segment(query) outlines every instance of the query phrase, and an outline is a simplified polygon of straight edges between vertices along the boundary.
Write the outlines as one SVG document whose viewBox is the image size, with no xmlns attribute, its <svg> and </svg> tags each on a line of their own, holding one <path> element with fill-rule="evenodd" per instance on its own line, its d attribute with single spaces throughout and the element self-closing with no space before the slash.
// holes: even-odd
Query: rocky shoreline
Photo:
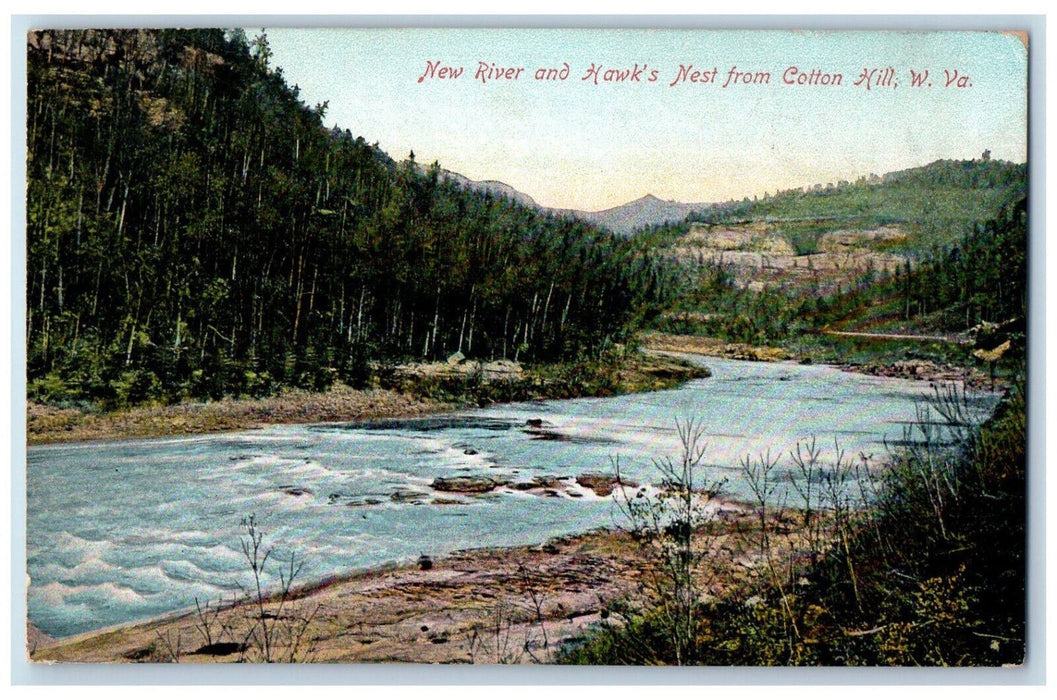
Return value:
<svg viewBox="0 0 1057 700">
<path fill-rule="evenodd" d="M 643 335 L 643 347 L 649 350 L 669 353 L 692 354 L 738 360 L 771 362 L 784 361 L 794 359 L 794 355 L 783 348 L 766 346 L 755 346 L 742 343 L 730 343 L 703 336 L 681 335 L 665 333 L 648 333 Z"/>
<path fill-rule="evenodd" d="M 988 390 L 993 386 L 989 375 L 973 367 L 959 367 L 926 360 L 904 360 L 887 363 L 838 363 L 833 365 L 844 371 L 874 376 L 925 381 L 940 384 L 951 384 L 960 383 L 969 389 Z M 706 337 L 656 333 L 644 336 L 644 346 L 650 350 L 667 353 L 690 354 L 750 361 L 769 362 L 797 361 L 794 354 L 782 348 L 729 343 Z M 994 387 L 1000 387 L 1005 384 L 1001 380 L 995 380 Z"/>
<path fill-rule="evenodd" d="M 961 383 L 967 388 L 986 391 L 993 384 L 986 374 L 973 368 L 963 368 L 940 364 L 926 360 L 908 360 L 884 364 L 871 363 L 858 365 L 854 364 L 839 365 L 841 370 L 882 377 L 918 380 L 939 384 L 948 384 Z"/>
<path fill-rule="evenodd" d="M 597 625 L 622 624 L 621 610 L 643 600 L 643 585 L 656 566 L 629 534 L 618 530 L 595 530 L 584 534 L 555 538 L 538 545 L 458 551 L 443 557 L 420 557 L 416 563 L 353 573 L 297 590 L 281 606 L 274 598 L 260 608 L 250 603 L 210 605 L 202 611 L 188 610 L 150 621 L 57 640 L 32 634 L 28 653 L 31 661 L 113 663 L 152 662 L 210 663 L 264 660 L 260 648 L 247 633 L 263 613 L 274 629 L 292 633 L 275 637 L 272 659 L 300 662 L 497 663 L 553 663 L 562 644 Z M 760 553 L 750 537 L 758 517 L 753 508 L 732 502 L 718 502 L 708 545 L 717 564 L 701 577 L 704 596 L 714 598 L 734 593 L 752 576 Z M 795 545 L 796 527 L 791 527 L 776 547 L 785 548 Z"/>
</svg>

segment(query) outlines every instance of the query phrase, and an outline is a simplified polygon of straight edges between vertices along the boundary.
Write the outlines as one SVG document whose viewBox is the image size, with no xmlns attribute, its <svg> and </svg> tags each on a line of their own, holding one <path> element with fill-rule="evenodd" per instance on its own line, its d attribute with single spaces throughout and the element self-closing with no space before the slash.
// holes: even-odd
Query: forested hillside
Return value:
<svg viewBox="0 0 1057 700">
<path fill-rule="evenodd" d="M 846 347 L 820 348 L 820 333 L 825 330 L 923 334 L 963 334 L 982 323 L 1022 322 L 1027 312 L 1027 166 L 983 158 L 969 161 L 937 161 L 926 166 L 849 183 L 787 191 L 762 199 L 728 203 L 694 213 L 682 224 L 652 231 L 648 236 L 682 263 L 684 292 L 657 325 L 661 330 L 705 335 L 738 342 L 784 345 L 819 355 L 816 359 L 845 360 Z"/>
<path fill-rule="evenodd" d="M 364 380 L 369 360 L 436 359 L 460 350 L 469 357 L 542 361 L 598 355 L 648 316 L 667 285 L 663 274 L 635 241 L 619 240 L 582 222 L 545 216 L 503 198 L 465 189 L 439 177 L 439 165 L 423 168 L 412 157 L 398 163 L 351 131 L 325 127 L 326 103 L 308 107 L 272 66 L 266 35 L 250 40 L 239 30 L 82 30 L 31 32 L 28 43 L 27 357 L 30 398 L 49 400 L 90 400 L 111 406 L 194 397 L 269 393 L 284 385 L 323 388 L 338 378 L 354 385 Z"/>
<path fill-rule="evenodd" d="M 886 174 L 860 177 L 857 181 L 822 184 L 777 192 L 770 196 L 723 203 L 690 214 L 687 221 L 713 224 L 753 220 L 780 222 L 792 233 L 794 245 L 816 243 L 819 235 L 841 228 L 867 228 L 873 226 L 898 225 L 910 234 L 901 244 L 901 249 L 914 253 L 950 246 L 963 233 L 990 220 L 998 210 L 1026 192 L 1027 165 L 992 160 L 986 151 L 980 159 L 962 161 L 942 160 L 923 166 Z"/>
</svg>

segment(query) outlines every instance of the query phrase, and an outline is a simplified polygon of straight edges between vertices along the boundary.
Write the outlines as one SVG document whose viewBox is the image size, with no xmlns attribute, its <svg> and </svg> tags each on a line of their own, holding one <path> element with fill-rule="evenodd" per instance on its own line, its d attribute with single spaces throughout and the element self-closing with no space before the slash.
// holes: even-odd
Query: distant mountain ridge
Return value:
<svg viewBox="0 0 1057 700">
<path fill-rule="evenodd" d="M 532 197 L 504 183 L 492 180 L 478 182 L 447 170 L 442 173 L 465 187 L 486 191 L 555 216 L 572 217 L 607 228 L 615 234 L 627 237 L 646 227 L 684 222 L 691 213 L 696 213 L 695 219 L 707 223 L 741 218 L 792 221 L 807 221 L 825 218 L 867 218 L 895 221 L 908 219 L 909 212 L 929 211 L 932 219 L 944 219 L 947 223 L 969 219 L 986 220 L 985 212 L 995 211 L 1003 202 L 989 202 L 996 197 L 1002 200 L 1011 183 L 1024 176 L 1025 166 L 986 157 L 978 160 L 938 160 L 925 165 L 833 184 L 798 187 L 757 198 L 714 202 L 685 203 L 662 199 L 650 194 L 621 205 L 598 211 L 542 207 Z M 965 189 L 982 191 L 987 202 L 965 199 Z"/>
<path fill-rule="evenodd" d="M 692 212 L 711 208 L 711 203 L 686 203 L 669 200 L 663 200 L 650 193 L 628 203 L 596 212 L 572 212 L 576 215 L 605 227 L 620 235 L 630 235 L 644 227 L 682 221 Z"/>
<path fill-rule="evenodd" d="M 538 209 L 556 216 L 571 216 L 607 228 L 618 235 L 629 236 L 644 227 L 682 221 L 692 212 L 713 207 L 711 203 L 687 203 L 665 200 L 649 194 L 627 203 L 599 211 L 589 211 L 542 206 L 530 196 L 505 183 L 493 180 L 477 181 L 455 172 L 444 170 L 441 176 L 465 187 L 488 192 L 495 196 L 505 197 L 522 205 Z"/>
<path fill-rule="evenodd" d="M 476 181 L 458 173 L 447 170 L 441 170 L 441 177 L 447 180 L 452 181 L 464 187 L 480 191 L 488 192 L 495 196 L 505 197 L 522 205 L 546 211 L 550 209 L 540 205 L 530 196 L 502 182 L 494 180 Z"/>
</svg>

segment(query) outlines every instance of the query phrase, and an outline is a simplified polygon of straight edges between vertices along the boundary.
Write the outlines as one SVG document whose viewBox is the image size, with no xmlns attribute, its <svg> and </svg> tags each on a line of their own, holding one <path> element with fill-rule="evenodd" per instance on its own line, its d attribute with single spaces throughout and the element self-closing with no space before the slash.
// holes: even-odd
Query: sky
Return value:
<svg viewBox="0 0 1057 700">
<path fill-rule="evenodd" d="M 500 180 L 549 206 L 596 210 L 621 204 L 647 194 L 683 202 L 719 201 L 917 166 L 942 158 L 969 159 L 989 149 L 993 157 L 1024 163 L 1027 150 L 1027 50 L 1017 37 L 991 32 L 820 31 L 782 32 L 755 30 L 505 29 L 412 28 L 394 29 L 267 29 L 273 60 L 308 105 L 329 101 L 326 123 L 349 129 L 401 160 L 413 150 L 419 163 L 434 162 L 476 180 Z M 864 70 L 893 68 L 895 86 L 854 84 Z M 479 79 L 480 64 L 488 68 L 524 68 L 515 79 Z M 642 68 L 638 81 L 607 82 L 605 70 Z M 421 77 L 435 63 L 463 71 L 459 78 Z M 565 68 L 570 66 L 566 80 L 536 80 L 538 68 Z M 842 76 L 840 86 L 812 84 L 811 70 Z M 692 65 L 704 82 L 676 81 L 681 67 Z M 929 72 L 930 87 L 911 87 L 910 70 Z M 807 86 L 785 83 L 790 66 L 807 75 Z M 948 87 L 945 69 L 959 74 Z M 588 70 L 600 66 L 597 84 Z"/>
</svg>

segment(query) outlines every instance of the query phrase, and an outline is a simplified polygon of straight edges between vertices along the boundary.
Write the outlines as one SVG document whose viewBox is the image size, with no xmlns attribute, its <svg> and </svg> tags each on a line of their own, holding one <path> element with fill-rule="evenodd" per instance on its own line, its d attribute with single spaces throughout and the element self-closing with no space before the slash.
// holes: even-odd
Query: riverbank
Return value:
<svg viewBox="0 0 1057 700">
<path fill-rule="evenodd" d="M 731 359 L 768 362 L 793 361 L 797 356 L 784 348 L 728 343 L 701 336 L 649 333 L 641 338 L 644 352 L 611 357 L 603 361 L 542 365 L 529 368 L 510 361 L 491 362 L 417 363 L 393 366 L 376 372 L 370 389 L 354 389 L 339 382 L 323 393 L 290 388 L 277 395 L 263 398 L 226 398 L 215 401 L 187 401 L 172 405 L 148 405 L 111 411 L 82 407 L 55 406 L 33 401 L 27 403 L 27 444 L 203 434 L 251 429 L 273 424 L 298 424 L 409 417 L 505 402 L 615 395 L 667 389 L 696 378 L 709 376 L 708 370 L 667 353 L 690 354 Z M 967 387 L 982 389 L 992 386 L 988 375 L 974 368 L 959 368 L 927 361 L 902 361 L 890 363 L 842 364 L 840 368 L 849 372 L 933 382 L 964 382 Z"/>
<path fill-rule="evenodd" d="M 638 354 L 605 362 L 525 367 L 509 361 L 483 364 L 468 362 L 397 365 L 374 378 L 375 388 L 359 390 L 338 383 L 323 393 L 290 388 L 275 396 L 260 398 L 227 398 L 210 402 L 188 401 L 169 406 L 149 405 L 112 411 L 94 410 L 82 407 L 61 407 L 30 401 L 27 406 L 27 444 L 34 444 L 142 437 L 160 437 L 246 430 L 272 424 L 297 424 L 411 417 L 506 401 L 599 396 L 664 389 L 707 374 L 707 370 L 676 358 L 645 354 Z"/>
<path fill-rule="evenodd" d="M 652 332 L 642 335 L 642 348 L 649 350 L 677 353 L 694 354 L 740 360 L 773 362 L 796 359 L 794 354 L 780 347 L 762 346 L 755 346 L 742 343 L 731 343 L 704 336 L 684 335 L 656 332 Z"/>
<path fill-rule="evenodd" d="M 27 405 L 27 443 L 33 444 L 142 437 L 157 437 L 212 433 L 249 429 L 269 424 L 344 421 L 372 418 L 409 417 L 442 411 L 449 407 L 444 403 L 415 397 L 391 390 L 355 390 L 344 385 L 336 385 L 326 392 L 319 393 L 293 389 L 276 396 L 256 399 L 225 399 L 208 402 L 186 402 L 169 406 L 150 405 L 109 412 L 99 412 L 78 408 L 62 408 L 31 402 Z"/>
<path fill-rule="evenodd" d="M 973 367 L 963 367 L 922 359 L 907 359 L 887 361 L 878 360 L 858 362 L 832 362 L 843 371 L 874 376 L 915 380 L 939 384 L 962 383 L 965 387 L 977 390 L 1005 389 L 1010 383 L 1004 379 L 992 380 L 987 373 Z M 695 354 L 711 357 L 766 362 L 797 361 L 807 363 L 811 358 L 799 357 L 791 351 L 780 347 L 747 345 L 742 343 L 728 343 L 710 337 L 661 333 L 648 333 L 643 336 L 643 348 L 654 351 Z"/>
<path fill-rule="evenodd" d="M 1017 667 L 1032 653 L 1026 604 L 1026 399 L 1023 379 L 1014 384 L 993 415 L 982 424 L 967 423 L 952 402 L 919 427 L 932 432 L 945 422 L 962 429 L 973 425 L 958 446 L 933 440 L 896 453 L 878 483 L 854 467 L 857 487 L 875 495 L 874 505 L 866 510 L 827 509 L 827 479 L 820 480 L 822 512 L 830 511 L 834 520 L 828 534 L 816 540 L 808 527 L 806 548 L 768 568 L 774 575 L 748 597 L 734 596 L 711 602 L 683 639 L 691 639 L 689 661 L 706 666 L 900 666 Z M 676 662 L 679 652 L 660 608 L 621 627 L 601 630 L 576 646 L 563 660 L 571 664 L 610 665 Z M 786 524 L 777 522 L 771 531 L 781 531 Z"/>
<path fill-rule="evenodd" d="M 868 424 L 888 424 L 908 414 L 886 404 L 901 397 L 908 399 L 924 390 L 893 381 L 890 391 L 876 392 L 878 382 L 844 374 L 832 368 L 713 360 L 716 378 L 657 396 L 635 396 L 616 402 L 591 401 L 571 402 L 563 412 L 559 406 L 504 407 L 495 413 L 506 414 L 505 423 L 492 425 L 507 433 L 488 431 L 489 450 L 455 429 L 432 447 L 436 453 L 457 458 L 439 470 L 424 469 L 415 455 L 401 468 L 401 454 L 424 454 L 400 441 L 393 450 L 375 452 L 378 461 L 419 480 L 415 490 L 429 506 L 411 505 L 403 478 L 380 487 L 371 473 L 365 487 L 336 482 L 301 458 L 252 444 L 253 435 L 226 450 L 197 456 L 187 464 L 226 465 L 197 492 L 178 478 L 173 484 L 182 499 L 170 500 L 164 487 L 155 497 L 152 486 L 170 470 L 151 470 L 152 455 L 145 451 L 119 464 L 129 500 L 125 508 L 155 513 L 156 503 L 167 503 L 165 514 L 205 507 L 209 514 L 206 529 L 213 531 L 229 513 L 245 512 L 246 493 L 236 478 L 249 473 L 251 491 L 270 504 L 269 528 L 289 541 L 274 541 L 276 547 L 319 553 L 308 565 L 320 573 L 349 571 L 354 566 L 383 567 L 386 560 L 399 558 L 405 567 L 372 570 L 303 591 L 279 611 L 273 602 L 260 609 L 206 610 L 145 627 L 132 639 L 124 628 L 66 640 L 54 646 L 39 638 L 34 659 L 137 661 L 142 660 L 228 661 L 261 656 L 261 645 L 248 634 L 255 624 L 268 624 L 279 636 L 271 658 L 286 656 L 283 646 L 294 648 L 288 659 L 338 660 L 539 661 L 548 661 L 558 641 L 591 629 L 591 623 L 627 625 L 629 644 L 658 639 L 655 614 L 634 603 L 643 598 L 637 587 L 650 581 L 651 557 L 643 557 L 634 541 L 591 540 L 597 533 L 544 542 L 555 531 L 582 532 L 619 521 L 608 482 L 585 468 L 604 471 L 606 456 L 632 451 L 615 445 L 648 444 L 645 458 L 672 450 L 674 435 L 661 440 L 657 416 L 682 415 L 686 406 L 698 406 L 713 393 L 713 415 L 745 419 L 714 427 L 709 449 L 710 462 L 734 464 L 738 455 L 750 454 L 761 430 L 783 416 L 800 415 L 794 434 L 817 434 L 822 427 L 840 422 L 849 435 L 864 435 Z M 726 599 L 729 611 L 741 611 L 752 601 L 769 600 L 764 621 L 734 618 L 722 652 L 737 652 L 736 642 L 769 620 L 780 626 L 794 600 L 780 586 L 795 582 L 795 600 L 805 600 L 804 620 L 812 619 L 811 590 L 825 580 L 799 575 L 809 562 L 830 550 L 814 530 L 814 544 L 806 556 L 768 558 L 764 579 L 782 574 L 777 595 L 766 591 L 753 557 L 770 542 L 796 531 L 795 523 L 776 521 L 774 509 L 767 508 L 767 525 L 754 529 L 764 514 L 747 510 L 730 513 L 717 526 L 727 541 L 697 538 L 719 548 L 706 561 L 719 564 L 699 585 L 710 621 Z M 48 466 L 45 456 L 65 450 L 43 450 L 35 474 L 40 477 L 39 495 L 69 490 L 73 474 L 61 460 Z M 307 449 L 344 481 L 352 472 L 345 440 L 324 441 Z M 559 447 L 565 436 L 582 468 L 563 467 L 567 458 L 557 451 L 538 464 L 526 464 L 517 458 L 529 440 L 545 439 L 557 438 L 540 449 Z M 480 497 L 479 522 L 468 527 L 469 536 L 446 540 L 426 533 L 457 528 L 450 505 Z M 438 554 L 483 543 L 482 534 L 501 532 L 507 527 L 521 535 L 488 540 L 495 545 L 536 541 L 539 546 L 459 553 L 413 565 L 419 553 Z M 95 529 L 115 533 L 103 547 L 109 552 L 122 551 L 118 535 L 132 530 L 127 519 L 107 519 L 105 512 L 89 517 Z M 239 559 L 235 560 L 225 567 L 215 566 L 216 556 L 205 552 L 202 571 L 224 571 L 224 586 L 253 580 Z M 832 396 L 839 385 L 849 402 L 816 406 L 809 412 L 797 413 L 795 406 L 816 396 Z M 395 539 L 408 545 L 393 549 L 383 545 L 394 521 L 386 516 L 398 517 L 400 525 L 415 523 L 414 528 Z M 40 504 L 35 513 L 76 513 L 83 499 Z M 161 558 L 156 547 L 137 554 L 136 561 L 121 555 L 126 567 L 154 566 Z M 173 441 L 160 441 L 158 458 L 185 459 Z M 150 518 L 134 532 L 166 531 L 169 520 Z M 725 498 L 753 498 L 733 482 L 721 491 Z M 569 514 L 568 528 L 532 530 L 539 522 L 552 523 Z M 72 551 L 61 567 L 83 570 L 81 553 Z M 366 560 L 354 559 L 358 546 L 382 552 L 384 556 Z M 853 621 L 834 628 L 835 634 L 873 629 Z M 627 470 L 626 474 L 645 484 L 656 484 L 650 472 Z M 228 526 L 221 540 L 231 545 L 246 534 Z M 154 608 L 155 612 L 186 604 L 191 593 Z M 51 530 L 64 537 L 80 530 L 58 522 Z M 566 510 L 591 502 L 595 518 Z M 348 586 L 326 598 L 314 593 L 346 582 Z M 646 663 L 667 658 L 631 656 L 620 663 Z M 91 462 L 108 475 L 111 467 L 103 454 Z M 609 639 L 604 634 L 597 643 L 578 645 L 595 653 Z M 311 520 L 314 526 L 296 535 L 284 526 L 301 527 Z M 79 580 L 63 572 L 64 587 L 81 585 Z M 737 583 L 756 571 L 754 586 L 740 587 Z M 722 404 L 727 396 L 742 410 L 731 411 Z M 500 518 L 489 518 L 489 505 L 502 509 Z M 132 618 L 131 613 L 108 618 L 111 624 Z M 255 478 L 265 469 L 272 478 L 265 484 Z M 512 494 L 495 497 L 489 492 L 501 487 Z M 346 509 L 366 505 L 377 506 L 372 512 Z M 585 654 L 560 660 L 603 659 Z M 180 560 L 198 561 L 198 553 L 190 552 Z M 846 446 L 849 454 L 860 454 L 860 445 Z M 846 601 L 833 609 L 859 609 Z M 608 441 L 614 424 L 620 441 Z M 34 579 L 39 591 L 45 580 L 44 573 Z M 168 568 L 163 574 L 180 574 L 183 568 Z M 360 532 L 366 537 L 351 542 L 347 537 Z M 569 592 L 581 597 L 573 601 L 564 600 Z M 91 494 L 91 481 L 87 487 L 73 490 Z M 732 437 L 746 440 L 744 446 L 731 442 Z M 590 450 L 591 437 L 603 438 Z M 325 439 L 328 432 L 307 429 Z M 215 541 L 205 541 L 208 549 L 217 549 Z M 858 383 L 866 390 L 860 394 L 853 390 Z M 284 474 L 282 464 L 290 468 L 291 478 Z M 110 554 L 100 553 L 96 559 L 105 561 Z M 755 478 L 747 464 L 745 477 Z M 756 408 L 745 411 L 746 399 Z M 595 422 L 605 416 L 611 424 Z M 854 581 L 864 571 L 857 567 Z M 839 591 L 854 591 L 841 584 Z M 434 479 L 427 489 L 423 480 Z"/>
<path fill-rule="evenodd" d="M 599 530 L 579 535 L 556 538 L 540 545 L 463 551 L 415 565 L 383 568 L 337 578 L 297 591 L 279 611 L 279 601 L 271 600 L 263 608 L 264 617 L 275 632 L 272 659 L 319 662 L 500 663 L 551 663 L 564 642 L 589 630 L 592 626 L 622 624 L 621 611 L 641 600 L 640 589 L 655 564 L 627 532 Z M 161 619 L 58 640 L 38 637 L 29 651 L 33 662 L 168 662 L 195 663 L 261 661 L 262 648 L 250 633 L 263 609 L 247 603 L 216 609 L 216 600 L 202 613 L 190 610 Z M 758 554 L 751 535 L 758 516 L 752 508 L 733 503 L 719 504 L 708 544 L 715 566 L 702 573 L 700 584 L 709 597 L 719 599 L 735 591 L 752 575 Z M 795 530 L 774 545 L 787 548 L 796 539 Z"/>
</svg>

